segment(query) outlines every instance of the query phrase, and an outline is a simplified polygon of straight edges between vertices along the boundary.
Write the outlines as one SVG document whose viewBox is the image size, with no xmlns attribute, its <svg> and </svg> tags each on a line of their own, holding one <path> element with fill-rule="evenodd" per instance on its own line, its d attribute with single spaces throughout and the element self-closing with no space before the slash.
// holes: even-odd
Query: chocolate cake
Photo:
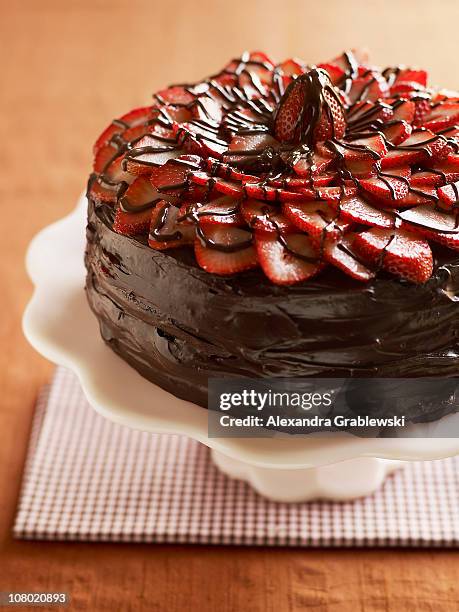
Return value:
<svg viewBox="0 0 459 612">
<path fill-rule="evenodd" d="M 425 71 L 402 67 L 379 70 L 358 52 L 347 52 L 328 63 L 310 67 L 295 59 L 275 65 L 264 53 L 245 54 L 218 73 L 196 84 L 172 86 L 155 94 L 153 105 L 135 110 L 112 122 L 96 142 L 94 168 L 88 184 L 87 296 L 108 345 L 149 380 L 180 397 L 206 407 L 208 376 L 286 377 L 394 377 L 457 376 L 458 372 L 459 215 L 459 94 L 429 88 Z"/>
</svg>

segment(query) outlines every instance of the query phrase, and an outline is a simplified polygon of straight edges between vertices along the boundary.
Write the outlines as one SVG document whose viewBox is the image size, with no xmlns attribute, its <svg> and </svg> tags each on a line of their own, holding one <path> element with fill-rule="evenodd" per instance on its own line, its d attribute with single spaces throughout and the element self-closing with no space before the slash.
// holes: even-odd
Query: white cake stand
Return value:
<svg viewBox="0 0 459 612">
<path fill-rule="evenodd" d="M 36 289 L 24 313 L 23 324 L 25 335 L 36 350 L 50 360 L 73 370 L 77 375 L 88 400 L 95 410 L 110 420 L 139 430 L 174 433 L 187 435 L 210 447 L 216 465 L 230 476 L 246 480 L 261 494 L 272 499 L 292 502 L 313 499 L 345 500 L 368 494 L 379 487 L 387 475 L 407 460 L 428 460 L 456 455 L 459 451 L 459 438 L 405 438 L 377 439 L 346 437 L 228 439 L 207 437 L 207 410 L 192 403 L 179 399 L 143 378 L 105 345 L 100 336 L 97 321 L 87 305 L 84 289 L 85 270 L 83 260 L 85 242 L 86 200 L 82 197 L 73 213 L 44 229 L 33 239 L 27 254 L 27 269 Z M 426 426 L 426 436 L 432 426 Z"/>
</svg>

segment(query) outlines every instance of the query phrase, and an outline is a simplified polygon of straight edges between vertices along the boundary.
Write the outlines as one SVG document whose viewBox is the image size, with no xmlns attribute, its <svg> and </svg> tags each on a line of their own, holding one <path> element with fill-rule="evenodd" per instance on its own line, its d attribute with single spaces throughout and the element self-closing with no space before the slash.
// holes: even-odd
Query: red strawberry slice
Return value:
<svg viewBox="0 0 459 612">
<path fill-rule="evenodd" d="M 404 208 L 415 205 L 422 204 L 426 203 L 431 205 L 437 202 L 438 198 L 435 188 L 425 186 L 419 187 L 410 186 L 410 190 L 408 194 L 403 198 L 397 201 L 397 208 Z"/>
<path fill-rule="evenodd" d="M 314 130 L 313 138 L 314 142 L 323 141 L 333 138 L 339 139 L 343 137 L 346 129 L 346 120 L 342 102 L 339 96 L 333 88 L 327 74 L 324 80 L 323 95 L 324 102 L 321 111 L 320 117 Z"/>
<path fill-rule="evenodd" d="M 422 126 L 424 121 L 425 116 L 427 115 L 431 108 L 430 103 L 430 98 L 419 98 L 415 93 L 413 100 L 415 103 L 415 115 L 413 121 L 413 126 Z"/>
<path fill-rule="evenodd" d="M 130 213 L 136 213 L 154 208 L 161 197 L 150 181 L 148 177 L 139 176 L 126 190 L 119 199 L 119 207 L 123 212 Z"/>
<path fill-rule="evenodd" d="M 120 134 L 124 132 L 129 128 L 143 125 L 152 120 L 157 116 L 158 112 L 155 107 L 149 106 L 134 109 L 120 118 L 113 121 L 102 133 L 97 140 L 94 146 L 94 155 L 96 156 L 99 150 L 108 143 L 115 134 Z"/>
<path fill-rule="evenodd" d="M 113 229 L 119 233 L 127 235 L 135 235 L 144 233 L 149 229 L 152 211 L 160 199 L 157 192 L 151 184 L 148 178 L 140 176 L 133 182 L 119 199 L 114 221 Z"/>
<path fill-rule="evenodd" d="M 88 181 L 87 198 L 97 202 L 116 203 L 118 195 L 121 190 L 126 187 L 126 183 L 113 184 L 105 181 L 103 176 L 99 176 L 93 173 Z"/>
<path fill-rule="evenodd" d="M 291 220 L 298 228 L 308 233 L 313 241 L 315 245 L 321 245 L 326 237 L 336 239 L 342 236 L 344 232 L 348 229 L 349 224 L 339 220 L 336 208 L 324 202 L 310 202 L 301 204 L 285 203 L 282 209 L 287 218 Z"/>
<path fill-rule="evenodd" d="M 412 135 L 400 145 L 398 145 L 385 156 L 381 161 L 381 168 L 385 169 L 389 167 L 411 165 L 419 161 L 427 159 L 434 160 L 440 160 L 446 158 L 451 151 L 451 147 L 447 143 L 447 139 L 440 135 L 436 135 L 429 130 L 419 129 L 410 134 Z"/>
<path fill-rule="evenodd" d="M 246 173 L 241 170 L 235 169 L 231 165 L 209 157 L 205 162 L 208 171 L 211 176 L 217 176 L 226 180 L 237 182 L 256 182 L 259 178 L 255 175 L 251 175 Z"/>
<path fill-rule="evenodd" d="M 408 139 L 412 132 L 412 126 L 403 120 L 398 121 L 392 121 L 385 127 L 382 130 L 386 138 L 390 143 L 394 145 L 398 145 L 402 143 Z"/>
<path fill-rule="evenodd" d="M 375 276 L 374 272 L 360 261 L 352 251 L 353 245 L 353 236 L 350 235 L 339 238 L 335 237 L 331 237 L 326 240 L 323 245 L 323 257 L 330 263 L 342 271 L 348 276 L 354 279 L 362 282 L 366 282 L 370 280 Z"/>
<path fill-rule="evenodd" d="M 326 71 L 331 81 L 335 86 L 340 84 L 344 79 L 346 75 L 345 70 L 336 64 L 332 63 L 322 63 L 317 66 Z"/>
<path fill-rule="evenodd" d="M 126 153 L 124 165 L 129 173 L 134 174 L 150 174 L 153 167 L 164 165 L 166 162 L 177 157 L 182 154 L 176 143 L 175 139 L 164 138 L 154 134 L 147 134 L 137 141 L 133 147 Z"/>
<path fill-rule="evenodd" d="M 183 86 L 174 86 L 158 91 L 155 95 L 155 97 L 160 103 L 165 104 L 171 104 L 179 106 L 185 106 L 194 102 L 195 96 L 191 93 Z"/>
<path fill-rule="evenodd" d="M 252 243 L 252 234 L 245 230 L 233 227 L 215 226 L 202 227 L 194 243 L 195 254 L 198 265 L 208 272 L 220 275 L 231 275 L 239 272 L 257 267 L 258 260 L 255 248 Z"/>
<path fill-rule="evenodd" d="M 375 101 L 383 97 L 387 93 L 388 87 L 386 81 L 381 75 L 374 71 L 368 71 L 362 76 L 358 77 L 352 81 L 352 85 L 348 95 L 349 99 L 352 104 L 359 101 L 364 100 Z"/>
<path fill-rule="evenodd" d="M 429 205 L 422 205 L 399 213 L 398 216 L 404 221 L 416 226 L 421 229 L 448 234 L 454 234 L 459 233 L 459 221 L 456 215 L 441 211 Z"/>
<path fill-rule="evenodd" d="M 222 105 L 220 104 L 214 99 L 208 96 L 199 96 L 195 101 L 192 107 L 192 117 L 187 118 L 183 121 L 188 121 L 193 117 L 199 120 L 214 122 L 220 124 L 223 118 Z M 173 118 L 177 123 L 178 119 Z"/>
<path fill-rule="evenodd" d="M 410 183 L 412 187 L 418 187 L 422 188 L 426 186 L 429 187 L 440 187 L 445 185 L 445 183 L 451 183 L 459 180 L 459 168 L 454 171 L 449 171 L 445 172 L 441 171 L 435 172 L 430 170 L 415 172 L 410 179 Z"/>
<path fill-rule="evenodd" d="M 307 194 L 292 192 L 283 189 L 272 187 L 259 183 L 248 183 L 243 185 L 243 194 L 248 198 L 271 202 L 294 201 L 300 202 L 314 198 L 315 194 L 309 190 Z"/>
<path fill-rule="evenodd" d="M 387 147 L 381 135 L 377 134 L 376 135 L 348 140 L 333 144 L 333 147 L 338 154 L 344 158 L 345 162 L 359 160 L 378 160 L 385 157 L 387 153 Z"/>
<path fill-rule="evenodd" d="M 213 176 L 207 172 L 199 171 L 194 171 L 189 174 L 189 179 L 191 182 L 201 186 L 205 186 L 210 190 L 214 190 L 220 193 L 233 196 L 234 197 L 242 197 L 244 193 L 242 185 L 239 183 Z"/>
<path fill-rule="evenodd" d="M 309 154 L 303 154 L 294 162 L 293 167 L 296 174 L 301 177 L 309 177 L 311 174 L 315 176 L 324 172 L 330 165 L 333 161 L 333 158 L 329 150 L 328 150 L 323 147 L 320 153 L 316 152 Z"/>
<path fill-rule="evenodd" d="M 162 166 L 153 168 L 150 177 L 152 184 L 156 187 L 159 192 L 173 196 L 177 196 L 186 189 L 191 173 L 200 167 L 200 160 L 198 156 L 183 155 L 175 159 L 172 159 Z"/>
<path fill-rule="evenodd" d="M 120 156 L 120 151 L 117 145 L 109 144 L 101 148 L 100 148 L 95 156 L 93 164 L 93 169 L 95 173 L 101 174 L 105 172 L 108 167 L 116 158 Z"/>
<path fill-rule="evenodd" d="M 338 174 L 334 172 L 327 172 L 313 177 L 301 178 L 293 176 L 287 176 L 284 178 L 269 178 L 268 181 L 269 185 L 276 187 L 282 187 L 285 189 L 290 189 L 295 192 L 297 188 L 314 189 L 317 187 L 327 186 L 338 177 Z M 252 180 L 247 182 L 254 182 Z M 252 177 L 253 179 L 257 177 Z"/>
<path fill-rule="evenodd" d="M 433 268 L 433 259 L 430 247 L 426 241 L 403 229 L 390 229 L 375 228 L 356 235 L 353 243 L 353 247 L 357 254 L 372 265 L 382 268 L 398 277 L 417 283 L 425 283 L 431 276 Z"/>
<path fill-rule="evenodd" d="M 437 132 L 454 125 L 459 121 L 459 103 L 453 102 L 441 102 L 434 105 L 431 110 L 424 118 L 424 126 L 434 132 Z"/>
<path fill-rule="evenodd" d="M 241 207 L 241 211 L 244 219 L 247 224 L 254 229 L 275 233 L 282 232 L 283 234 L 295 231 L 295 226 L 285 216 L 278 207 L 258 200 L 248 199 L 242 202 Z"/>
<path fill-rule="evenodd" d="M 292 285 L 309 279 L 323 269 L 324 265 L 318 258 L 319 254 L 308 237 L 303 234 L 292 234 L 281 238 L 273 234 L 268 234 L 264 232 L 255 231 L 255 245 L 259 261 L 265 275 L 274 283 L 278 285 Z"/>
<path fill-rule="evenodd" d="M 116 211 L 115 217 L 113 225 L 113 230 L 118 233 L 129 236 L 133 236 L 146 233 L 149 229 L 152 212 L 151 209 L 143 210 L 137 213 L 130 213 L 124 212 L 119 206 Z"/>
<path fill-rule="evenodd" d="M 393 111 L 393 120 L 404 121 L 410 124 L 413 122 L 415 115 L 415 104 L 412 100 L 399 99 L 392 105 Z"/>
<path fill-rule="evenodd" d="M 393 118 L 393 111 L 391 106 L 383 102 L 379 101 L 375 103 L 368 101 L 361 101 L 352 106 L 347 116 L 348 126 L 351 131 L 363 131 L 374 124 L 376 126 L 382 123 L 386 123 Z"/>
<path fill-rule="evenodd" d="M 370 178 L 376 176 L 377 164 L 377 160 L 367 157 L 363 159 L 351 160 L 346 160 L 345 165 L 346 168 L 351 174 L 354 178 Z"/>
<path fill-rule="evenodd" d="M 380 173 L 377 178 L 363 179 L 359 181 L 360 187 L 366 192 L 371 194 L 372 198 L 377 200 L 387 206 L 397 206 L 397 201 L 404 198 L 408 194 L 409 184 L 406 179 L 396 178 L 388 173 Z"/>
<path fill-rule="evenodd" d="M 406 68 L 398 71 L 395 82 L 415 82 L 423 87 L 427 87 L 427 71 L 421 70 Z"/>
<path fill-rule="evenodd" d="M 149 234 L 148 243 L 150 247 L 156 250 L 162 250 L 179 247 L 188 244 L 192 244 L 194 240 L 196 232 L 194 225 L 179 222 L 180 209 L 164 200 L 158 203 L 151 215 L 151 221 L 149 227 Z"/>
<path fill-rule="evenodd" d="M 344 185 L 339 187 L 331 186 L 321 187 L 313 190 L 309 189 L 299 189 L 302 195 L 303 200 L 323 200 L 336 202 L 347 196 L 351 196 L 357 194 L 357 189 L 352 181 L 346 181 Z M 288 201 L 288 197 L 286 196 L 280 200 Z M 300 198 L 295 198 L 295 201 L 300 201 Z"/>
<path fill-rule="evenodd" d="M 373 226 L 386 228 L 393 227 L 395 223 L 395 216 L 389 212 L 372 206 L 362 198 L 358 196 L 352 196 L 342 200 L 340 204 L 340 218 L 346 221 L 358 223 Z"/>
<path fill-rule="evenodd" d="M 442 202 L 447 208 L 451 208 L 458 207 L 459 203 L 459 180 L 448 185 L 439 188 L 437 192 L 439 197 Z"/>
<path fill-rule="evenodd" d="M 240 210 L 240 202 L 231 196 L 223 196 L 203 204 L 187 205 L 193 207 L 192 215 L 199 220 L 200 225 L 231 225 L 237 227 L 242 227 L 246 224 Z"/>
<path fill-rule="evenodd" d="M 174 131 L 178 141 L 181 146 L 191 153 L 205 156 L 209 155 L 220 158 L 227 150 L 228 144 L 217 136 L 218 126 L 214 127 L 207 123 L 204 124 L 197 121 L 191 121 L 186 123 L 174 123 Z"/>
<path fill-rule="evenodd" d="M 277 65 L 276 69 L 282 74 L 289 77 L 297 76 L 306 72 L 306 66 L 303 61 L 296 58 L 290 58 L 281 63 Z"/>
<path fill-rule="evenodd" d="M 308 90 L 307 83 L 303 77 L 299 77 L 291 82 L 284 94 L 277 108 L 273 121 L 274 134 L 277 140 L 284 143 L 300 142 L 300 134 L 303 117 L 303 111 L 306 103 Z"/>
</svg>

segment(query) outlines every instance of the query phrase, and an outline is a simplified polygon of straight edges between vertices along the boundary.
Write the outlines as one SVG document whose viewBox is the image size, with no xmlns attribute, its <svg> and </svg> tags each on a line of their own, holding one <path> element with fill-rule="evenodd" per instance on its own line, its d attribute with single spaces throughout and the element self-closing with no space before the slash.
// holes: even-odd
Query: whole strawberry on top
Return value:
<svg viewBox="0 0 459 612">
<path fill-rule="evenodd" d="M 400 67 L 382 70 L 372 66 L 361 52 L 349 51 L 329 62 L 310 67 L 293 58 L 277 65 L 262 52 L 248 53 L 228 64 L 221 72 L 196 84 L 173 86 L 155 93 L 153 105 L 134 110 L 113 121 L 98 138 L 94 148 L 94 167 L 87 194 L 98 206 L 113 207 L 113 230 L 129 236 L 146 236 L 152 249 L 193 248 L 198 265 L 211 274 L 232 275 L 258 266 L 275 285 L 302 283 L 332 265 L 357 281 L 368 281 L 382 271 L 414 283 L 426 283 L 434 269 L 434 251 L 459 249 L 459 93 L 429 89 L 426 71 Z"/>
</svg>

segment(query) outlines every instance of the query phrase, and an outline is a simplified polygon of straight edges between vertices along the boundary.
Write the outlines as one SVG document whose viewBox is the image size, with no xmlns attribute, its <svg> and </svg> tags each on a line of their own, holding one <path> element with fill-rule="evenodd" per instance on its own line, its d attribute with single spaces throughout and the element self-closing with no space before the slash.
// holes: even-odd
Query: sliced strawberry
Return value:
<svg viewBox="0 0 459 612">
<path fill-rule="evenodd" d="M 320 110 L 320 115 L 315 128 L 313 136 L 314 142 L 323 141 L 333 138 L 339 139 L 343 137 L 346 129 L 346 120 L 343 105 L 340 98 L 334 89 L 327 75 L 326 74 L 325 79 L 321 79 L 323 87 L 322 93 L 323 97 L 323 104 Z"/>
<path fill-rule="evenodd" d="M 396 78 L 396 82 L 415 82 L 423 87 L 427 87 L 427 72 L 423 70 L 419 70 L 415 69 L 406 68 L 398 71 Z"/>
<path fill-rule="evenodd" d="M 377 178 L 364 179 L 360 180 L 359 184 L 361 188 L 386 206 L 397 206 L 397 200 L 403 199 L 408 194 L 409 184 L 406 179 L 401 179 L 390 176 L 388 173 L 380 173 Z"/>
<path fill-rule="evenodd" d="M 352 196 L 342 200 L 340 204 L 340 218 L 346 221 L 383 228 L 393 227 L 395 223 L 395 218 L 393 214 L 388 211 L 373 207 L 361 197 L 357 196 Z"/>
<path fill-rule="evenodd" d="M 313 177 L 301 178 L 293 176 L 287 176 L 284 178 L 269 178 L 268 181 L 269 185 L 276 187 L 282 187 L 285 189 L 290 189 L 294 192 L 297 188 L 314 189 L 317 187 L 327 186 L 339 176 L 334 172 L 327 172 Z M 252 182 L 251 180 L 246 182 Z"/>
<path fill-rule="evenodd" d="M 177 146 L 175 139 L 164 138 L 153 134 L 147 134 L 137 141 L 133 147 L 126 153 L 124 165 L 129 173 L 138 175 L 151 173 L 152 169 L 157 166 L 161 166 L 171 159 L 178 157 L 182 152 Z"/>
<path fill-rule="evenodd" d="M 415 104 L 412 100 L 399 99 L 392 105 L 393 111 L 393 120 L 402 121 L 406 121 L 409 125 L 413 122 L 415 115 Z"/>
<path fill-rule="evenodd" d="M 354 195 L 358 192 L 353 182 L 347 182 L 341 187 L 329 186 L 317 188 L 313 190 L 309 189 L 299 189 L 298 191 L 302 194 L 303 200 L 323 200 L 337 202 L 344 197 Z M 285 197 L 280 199 L 283 201 L 289 201 L 288 197 L 286 194 Z M 300 198 L 295 198 L 295 201 L 300 201 Z"/>
<path fill-rule="evenodd" d="M 151 182 L 161 193 L 170 195 L 177 196 L 187 187 L 189 177 L 192 171 L 197 170 L 200 164 L 200 159 L 195 156 L 183 155 L 178 158 L 169 160 L 165 165 L 153 168 L 150 177 Z"/>
<path fill-rule="evenodd" d="M 284 204 L 282 209 L 286 217 L 296 225 L 300 229 L 308 233 L 315 244 L 320 245 L 323 241 L 325 236 L 336 238 L 340 237 L 347 228 L 347 223 L 339 221 L 336 207 L 324 202 L 311 202 L 300 204 L 295 204 L 290 202 Z"/>
<path fill-rule="evenodd" d="M 368 156 L 362 159 L 352 160 L 346 160 L 345 164 L 347 171 L 349 171 L 354 178 L 370 178 L 376 176 L 377 164 L 377 160 L 372 159 L 372 158 Z"/>
<path fill-rule="evenodd" d="M 166 89 L 161 90 L 156 93 L 155 96 L 161 103 L 166 104 L 171 104 L 179 106 L 185 106 L 194 102 L 195 96 L 191 93 L 183 86 L 173 86 Z"/>
<path fill-rule="evenodd" d="M 413 126 L 422 126 L 424 121 L 425 116 L 427 115 L 431 108 L 430 103 L 430 98 L 421 98 L 414 96 L 413 100 L 415 104 L 415 115 L 413 121 Z"/>
<path fill-rule="evenodd" d="M 324 242 L 323 247 L 323 255 L 326 260 L 337 268 L 341 270 L 347 275 L 354 279 L 362 282 L 366 282 L 372 279 L 375 275 L 373 271 L 358 260 L 354 253 L 352 252 L 353 236 L 350 235 L 345 237 L 331 237 Z"/>
<path fill-rule="evenodd" d="M 450 171 L 448 172 L 427 170 L 414 173 L 410 180 L 411 187 L 439 187 L 443 186 L 447 183 L 450 183 L 455 181 L 459 181 L 459 168 L 454 172 Z"/>
<path fill-rule="evenodd" d="M 330 63 L 323 63 L 318 65 L 318 67 L 326 71 L 331 81 L 335 86 L 340 84 L 345 78 L 346 74 L 342 68 L 336 64 Z"/>
<path fill-rule="evenodd" d="M 208 96 L 199 96 L 195 101 L 192 107 L 192 116 L 195 118 L 200 120 L 221 123 L 223 116 L 222 105 L 212 98 Z M 188 122 L 192 117 L 184 119 Z M 174 117 L 175 122 L 179 120 Z"/>
<path fill-rule="evenodd" d="M 398 215 L 402 220 L 423 229 L 435 232 L 450 233 L 455 233 L 459 232 L 459 226 L 458 219 L 456 215 L 441 211 L 429 205 L 421 205 L 399 213 Z"/>
<path fill-rule="evenodd" d="M 303 61 L 296 58 L 290 58 L 281 63 L 277 65 L 276 69 L 282 73 L 282 74 L 290 77 L 297 76 L 306 72 L 306 66 Z"/>
<path fill-rule="evenodd" d="M 274 134 L 277 140 L 284 143 L 299 142 L 304 107 L 306 103 L 308 90 L 307 83 L 303 77 L 299 77 L 291 82 L 284 94 L 278 106 L 273 120 Z"/>
<path fill-rule="evenodd" d="M 428 186 L 418 187 L 410 186 L 409 192 L 406 196 L 401 199 L 397 201 L 397 208 L 405 208 L 411 206 L 425 203 L 430 204 L 435 203 L 438 199 L 437 193 L 435 188 L 427 187 Z"/>
<path fill-rule="evenodd" d="M 196 260 L 201 267 L 208 272 L 220 275 L 231 275 L 246 270 L 257 267 L 258 260 L 255 248 L 252 243 L 252 236 L 250 232 L 238 228 L 219 226 L 207 226 L 202 228 L 194 244 Z"/>
<path fill-rule="evenodd" d="M 375 103 L 367 100 L 356 103 L 351 108 L 347 116 L 348 124 L 349 129 L 353 131 L 363 131 L 374 124 L 376 126 L 389 121 L 393 119 L 393 110 L 391 106 L 383 102 L 379 101 Z"/>
<path fill-rule="evenodd" d="M 381 169 L 397 166 L 408 165 L 427 159 L 436 160 L 444 159 L 452 151 L 447 142 L 445 137 L 435 134 L 429 130 L 419 129 L 410 134 L 412 135 L 400 145 L 398 145 L 385 156 L 381 161 Z"/>
<path fill-rule="evenodd" d="M 385 157 L 387 153 L 387 147 L 381 135 L 376 134 L 371 136 L 353 139 L 353 140 L 340 141 L 339 143 L 334 143 L 333 147 L 339 155 L 343 157 L 346 162 L 350 161 L 370 159 L 374 161 Z"/>
<path fill-rule="evenodd" d="M 132 236 L 146 233 L 149 229 L 152 212 L 150 208 L 142 210 L 137 213 L 130 213 L 123 211 L 119 205 L 117 208 L 113 225 L 113 230 L 118 233 L 125 235 Z"/>
<path fill-rule="evenodd" d="M 206 156 L 211 155 L 215 157 L 220 157 L 227 151 L 228 145 L 225 141 L 220 139 L 217 133 L 219 128 L 204 122 L 193 121 L 183 123 L 174 123 L 174 129 L 178 142 L 188 151 L 193 154 Z"/>
<path fill-rule="evenodd" d="M 285 216 L 278 207 L 258 200 L 248 199 L 242 202 L 241 207 L 241 211 L 244 219 L 247 224 L 254 229 L 259 230 L 276 233 L 280 231 L 284 234 L 295 231 L 295 226 Z"/>
<path fill-rule="evenodd" d="M 158 196 L 158 192 L 153 186 L 148 178 L 140 175 L 126 190 L 120 198 L 119 203 L 121 210 L 134 213 L 153 208 L 161 198 Z"/>
<path fill-rule="evenodd" d="M 381 75 L 374 71 L 369 71 L 362 76 L 358 77 L 352 81 L 352 85 L 348 95 L 349 99 L 352 104 L 358 101 L 363 100 L 375 101 L 384 96 L 388 89 L 387 83 Z"/>
<path fill-rule="evenodd" d="M 302 177 L 308 177 L 312 174 L 314 176 L 323 172 L 328 168 L 333 161 L 333 158 L 329 150 L 323 148 L 320 154 L 318 151 L 311 154 L 302 154 L 293 164 L 293 168 L 296 174 Z"/>
<path fill-rule="evenodd" d="M 298 202 L 307 200 L 314 196 L 313 192 L 308 192 L 305 196 L 301 193 L 291 192 L 283 189 L 272 187 L 259 183 L 248 183 L 243 186 L 243 194 L 248 198 L 264 201 L 274 202 L 289 201 L 289 200 Z"/>
<path fill-rule="evenodd" d="M 150 229 L 148 241 L 149 246 L 156 250 L 162 250 L 172 248 L 176 248 L 188 244 L 192 244 L 194 240 L 196 232 L 194 225 L 179 222 L 179 209 L 175 206 L 166 201 L 160 201 L 154 209 L 151 215 Z"/>
<path fill-rule="evenodd" d="M 116 203 L 118 195 L 121 189 L 127 185 L 121 183 L 117 184 L 109 183 L 104 180 L 103 176 L 99 176 L 93 173 L 88 181 L 87 198 L 97 202 Z"/>
<path fill-rule="evenodd" d="M 382 128 L 382 131 L 389 142 L 394 145 L 398 145 L 402 143 L 408 139 L 412 132 L 412 126 L 403 120 L 398 121 L 391 121 L 386 127 Z"/>
<path fill-rule="evenodd" d="M 353 246 L 357 254 L 372 265 L 379 267 L 399 277 L 415 283 L 425 283 L 431 276 L 433 268 L 433 259 L 430 247 L 426 241 L 403 229 L 390 229 L 375 228 L 356 235 Z"/>
<path fill-rule="evenodd" d="M 265 275 L 274 283 L 278 285 L 290 285 L 305 281 L 319 272 L 325 266 L 318 258 L 318 251 L 307 236 L 303 234 L 292 234 L 282 238 L 274 234 L 268 234 L 262 231 L 255 231 L 255 245 L 259 261 Z"/>
<path fill-rule="evenodd" d="M 94 159 L 93 168 L 94 172 L 99 174 L 103 174 L 111 163 L 120 156 L 120 152 L 118 147 L 115 145 L 109 144 L 99 149 Z"/>
<path fill-rule="evenodd" d="M 442 102 L 434 105 L 429 113 L 424 118 L 424 127 L 433 131 L 434 133 L 454 125 L 459 121 L 459 103 L 453 102 Z"/>
<path fill-rule="evenodd" d="M 94 155 L 96 156 L 99 150 L 108 143 L 115 134 L 121 134 L 130 128 L 145 124 L 155 118 L 158 112 L 156 108 L 151 106 L 133 109 L 118 119 L 114 120 L 98 138 L 94 146 Z"/>
<path fill-rule="evenodd" d="M 231 196 L 222 196 L 207 203 L 194 205 L 195 217 L 199 219 L 200 225 L 223 225 L 231 225 L 237 227 L 242 227 L 246 224 L 240 210 L 240 202 Z"/>
<path fill-rule="evenodd" d="M 437 191 L 439 198 L 446 207 L 451 208 L 457 207 L 459 204 L 459 180 L 448 185 L 441 187 Z"/>
</svg>

